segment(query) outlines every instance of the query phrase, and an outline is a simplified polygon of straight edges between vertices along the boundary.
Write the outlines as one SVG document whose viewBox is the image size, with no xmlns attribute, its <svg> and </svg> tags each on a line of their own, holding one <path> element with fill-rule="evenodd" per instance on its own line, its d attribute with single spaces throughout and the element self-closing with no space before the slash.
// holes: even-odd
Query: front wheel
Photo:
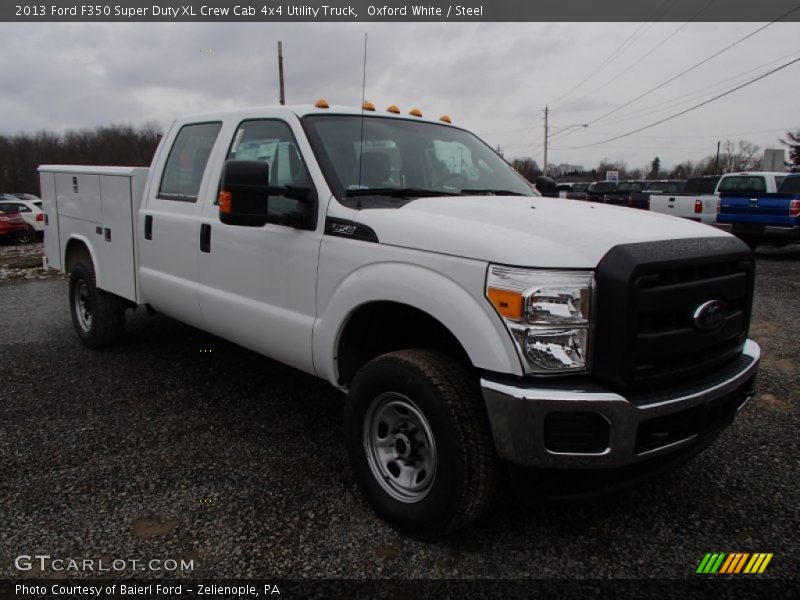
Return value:
<svg viewBox="0 0 800 600">
<path fill-rule="evenodd" d="M 371 504 L 379 515 L 402 530 L 425 537 L 447 534 L 468 524 L 480 516 L 489 504 L 495 485 L 495 455 L 490 431 L 477 382 L 468 369 L 444 354 L 426 350 L 404 350 L 379 356 L 362 367 L 353 380 L 345 413 L 345 432 L 348 451 L 359 484 Z"/>
<path fill-rule="evenodd" d="M 113 345 L 121 339 L 124 333 L 125 305 L 121 298 L 96 287 L 93 266 L 89 263 L 80 262 L 71 269 L 69 284 L 69 295 L 71 314 L 74 327 L 82 342 L 87 346 L 97 348 Z"/>
</svg>

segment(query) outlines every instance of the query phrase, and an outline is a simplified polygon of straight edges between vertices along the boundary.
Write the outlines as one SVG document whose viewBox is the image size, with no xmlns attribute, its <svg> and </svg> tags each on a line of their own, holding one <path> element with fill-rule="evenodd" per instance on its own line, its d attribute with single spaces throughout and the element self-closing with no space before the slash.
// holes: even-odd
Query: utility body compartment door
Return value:
<svg viewBox="0 0 800 600">
<path fill-rule="evenodd" d="M 93 260 L 97 287 L 134 302 L 138 302 L 138 295 L 135 264 L 137 259 L 134 236 L 134 214 L 147 179 L 148 169 L 131 167 L 43 166 L 39 168 L 45 216 L 45 251 L 49 266 L 64 270 L 67 248 L 71 242 L 76 241 L 86 246 Z"/>
<path fill-rule="evenodd" d="M 134 258 L 135 254 L 133 236 L 133 210 L 132 179 L 127 177 L 113 176 L 100 176 L 101 210 L 102 214 L 101 225 L 95 229 L 95 234 L 98 238 L 97 253 L 99 268 L 103 275 L 103 289 L 127 299 L 136 300 L 135 262 Z"/>
<path fill-rule="evenodd" d="M 55 174 L 51 172 L 40 172 L 40 189 L 43 203 L 42 207 L 44 214 L 44 268 L 63 269 L 59 235 L 58 218 L 55 184 Z"/>
</svg>

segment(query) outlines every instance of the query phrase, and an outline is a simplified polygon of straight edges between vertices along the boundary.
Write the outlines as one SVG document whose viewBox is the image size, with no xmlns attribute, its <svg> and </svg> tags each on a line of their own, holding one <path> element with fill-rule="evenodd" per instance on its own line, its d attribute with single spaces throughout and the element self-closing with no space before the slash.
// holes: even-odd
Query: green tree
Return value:
<svg viewBox="0 0 800 600">
<path fill-rule="evenodd" d="M 659 179 L 660 169 L 661 162 L 659 157 L 657 155 L 650 164 L 650 170 L 648 175 L 649 179 Z"/>
</svg>

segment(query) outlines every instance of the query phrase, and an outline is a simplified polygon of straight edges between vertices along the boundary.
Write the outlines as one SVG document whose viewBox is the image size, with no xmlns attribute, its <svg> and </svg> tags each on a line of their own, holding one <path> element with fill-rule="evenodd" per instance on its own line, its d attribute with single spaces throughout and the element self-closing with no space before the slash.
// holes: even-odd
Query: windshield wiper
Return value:
<svg viewBox="0 0 800 600">
<path fill-rule="evenodd" d="M 490 195 L 501 196 L 505 195 L 510 196 L 525 196 L 525 194 L 509 190 L 493 189 L 462 189 L 460 193 L 462 195 Z"/>
<path fill-rule="evenodd" d="M 345 192 L 345 197 L 376 196 L 383 196 L 405 198 L 445 196 L 451 196 L 458 195 L 458 193 L 448 192 L 440 190 L 422 188 L 406 187 L 404 188 L 371 188 L 349 189 Z"/>
</svg>

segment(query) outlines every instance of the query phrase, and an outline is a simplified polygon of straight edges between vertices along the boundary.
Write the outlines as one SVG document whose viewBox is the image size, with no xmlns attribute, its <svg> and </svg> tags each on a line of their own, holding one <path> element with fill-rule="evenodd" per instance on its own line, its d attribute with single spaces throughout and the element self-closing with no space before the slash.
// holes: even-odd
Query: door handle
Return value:
<svg viewBox="0 0 800 600">
<path fill-rule="evenodd" d="M 152 215 L 145 215 L 144 232 L 144 236 L 146 240 L 152 240 Z"/>
<path fill-rule="evenodd" d="M 211 224 L 201 224 L 200 237 L 200 251 L 206 253 L 210 253 L 211 233 Z"/>
</svg>

